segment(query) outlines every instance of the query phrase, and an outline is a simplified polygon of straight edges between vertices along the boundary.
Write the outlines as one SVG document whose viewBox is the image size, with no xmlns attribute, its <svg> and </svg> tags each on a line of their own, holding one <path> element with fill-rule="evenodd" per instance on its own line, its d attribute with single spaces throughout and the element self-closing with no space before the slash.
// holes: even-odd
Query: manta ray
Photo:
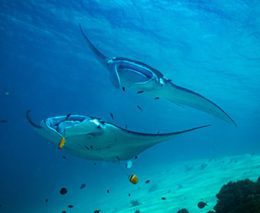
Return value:
<svg viewBox="0 0 260 213">
<path fill-rule="evenodd" d="M 191 90 L 182 87 L 175 84 L 169 79 L 165 78 L 161 72 L 154 68 L 142 62 L 122 57 L 107 57 L 98 49 L 94 45 L 89 39 L 86 34 L 82 28 L 80 24 L 79 26 L 82 34 L 88 46 L 94 54 L 100 63 L 104 65 L 109 72 L 112 82 L 115 87 L 124 90 L 122 91 L 131 90 L 138 94 L 146 94 L 153 97 L 154 99 L 158 99 L 162 98 L 170 101 L 179 105 L 185 105 L 207 113 L 215 116 L 225 121 L 236 125 L 235 121 L 220 107 L 212 101 L 205 97 Z"/>
<path fill-rule="evenodd" d="M 192 128 L 175 132 L 160 134 L 153 134 L 131 131 L 123 128 L 111 123 L 105 122 L 99 118 L 80 115 L 69 114 L 65 116 L 60 116 L 50 117 L 44 120 L 42 120 L 40 124 L 36 124 L 32 119 L 30 115 L 30 111 L 27 111 L 26 118 L 33 128 L 41 135 L 52 142 L 58 147 L 76 156 L 87 159 L 92 160 L 114 161 L 115 160 L 130 160 L 145 150 L 157 144 L 170 139 L 176 136 L 202 128 L 208 127 L 210 125 L 205 125 Z"/>
</svg>

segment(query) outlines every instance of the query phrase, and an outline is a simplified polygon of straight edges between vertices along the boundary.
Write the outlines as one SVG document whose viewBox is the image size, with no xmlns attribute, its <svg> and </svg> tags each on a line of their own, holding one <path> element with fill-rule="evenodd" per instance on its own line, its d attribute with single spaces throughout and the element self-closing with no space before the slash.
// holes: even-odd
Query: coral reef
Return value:
<svg viewBox="0 0 260 213">
<path fill-rule="evenodd" d="M 216 195 L 217 199 L 217 203 L 214 208 L 215 212 L 216 213 L 260 213 L 260 176 L 256 182 L 254 182 L 248 179 L 235 182 L 230 182 L 222 187 L 218 194 Z"/>
</svg>

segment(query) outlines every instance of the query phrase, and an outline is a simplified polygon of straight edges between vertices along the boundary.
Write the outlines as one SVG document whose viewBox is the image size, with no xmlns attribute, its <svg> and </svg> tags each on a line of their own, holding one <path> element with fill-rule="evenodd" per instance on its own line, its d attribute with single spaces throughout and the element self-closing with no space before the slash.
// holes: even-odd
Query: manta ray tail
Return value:
<svg viewBox="0 0 260 213">
<path fill-rule="evenodd" d="M 238 126 L 237 125 L 233 119 L 221 108 L 216 104 L 210 100 L 197 93 L 182 87 L 176 85 L 172 83 L 167 83 L 166 86 L 165 90 L 163 92 L 167 99 L 170 101 L 181 104 L 182 105 L 186 105 L 215 116 L 227 122 L 231 123 L 236 126 Z"/>
<path fill-rule="evenodd" d="M 108 59 L 102 52 L 98 50 L 88 38 L 81 25 L 79 25 L 80 30 L 87 44 L 92 51 L 100 62 L 103 64 L 106 64 L 107 59 Z"/>
</svg>

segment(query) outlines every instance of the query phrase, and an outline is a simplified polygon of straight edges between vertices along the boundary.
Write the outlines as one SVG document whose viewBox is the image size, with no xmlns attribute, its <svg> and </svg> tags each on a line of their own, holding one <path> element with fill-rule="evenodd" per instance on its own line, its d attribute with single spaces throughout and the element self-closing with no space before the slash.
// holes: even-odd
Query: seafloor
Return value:
<svg viewBox="0 0 260 213">
<path fill-rule="evenodd" d="M 131 184 L 121 177 L 105 177 L 114 181 L 113 187 L 108 191 L 100 192 L 97 197 L 96 192 L 91 192 L 86 188 L 78 194 L 73 196 L 74 206 L 71 210 L 64 205 L 72 201 L 72 196 L 65 196 L 60 198 L 59 202 L 53 202 L 51 197 L 49 202 L 43 208 L 39 209 L 34 212 L 62 212 L 63 209 L 68 212 L 79 213 L 88 212 L 90 213 L 99 208 L 102 213 L 132 213 L 140 211 L 140 213 L 149 213 L 164 212 L 175 213 L 182 208 L 187 208 L 192 213 L 205 213 L 212 209 L 216 202 L 215 194 L 220 190 L 222 185 L 230 181 L 235 181 L 247 178 L 255 181 L 260 175 L 260 155 L 250 154 L 246 155 L 187 161 L 174 162 L 162 165 L 158 164 L 156 165 L 152 164 L 144 169 L 143 167 L 136 167 L 135 171 L 138 175 L 140 180 L 136 186 Z M 196 204 L 200 201 L 205 201 L 208 205 L 203 209 L 199 209 Z"/>
</svg>

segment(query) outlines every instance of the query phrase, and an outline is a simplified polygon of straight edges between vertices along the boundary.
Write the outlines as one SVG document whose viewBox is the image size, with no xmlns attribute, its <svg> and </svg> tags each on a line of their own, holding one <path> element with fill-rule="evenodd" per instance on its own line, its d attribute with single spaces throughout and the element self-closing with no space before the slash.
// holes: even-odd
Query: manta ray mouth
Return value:
<svg viewBox="0 0 260 213">
<path fill-rule="evenodd" d="M 131 81 L 133 83 L 144 83 L 149 81 L 153 78 L 151 77 L 150 77 L 144 74 L 132 69 L 125 69 L 127 68 L 119 70 L 119 74 L 120 78 L 124 81 L 124 80 Z"/>
<path fill-rule="evenodd" d="M 154 77 L 153 73 L 147 70 L 141 69 L 135 69 L 131 67 L 122 65 L 118 66 L 118 73 L 121 81 L 124 82 L 129 82 L 137 84 L 146 83 L 154 79 Z"/>
<path fill-rule="evenodd" d="M 45 120 L 45 122 L 48 127 L 48 128 L 52 129 L 57 132 L 61 134 L 63 133 L 65 129 L 69 127 L 73 127 L 78 125 L 80 124 L 87 119 L 89 119 L 89 117 L 80 115 L 73 115 L 69 114 L 66 116 L 62 116 L 52 117 Z"/>
</svg>

